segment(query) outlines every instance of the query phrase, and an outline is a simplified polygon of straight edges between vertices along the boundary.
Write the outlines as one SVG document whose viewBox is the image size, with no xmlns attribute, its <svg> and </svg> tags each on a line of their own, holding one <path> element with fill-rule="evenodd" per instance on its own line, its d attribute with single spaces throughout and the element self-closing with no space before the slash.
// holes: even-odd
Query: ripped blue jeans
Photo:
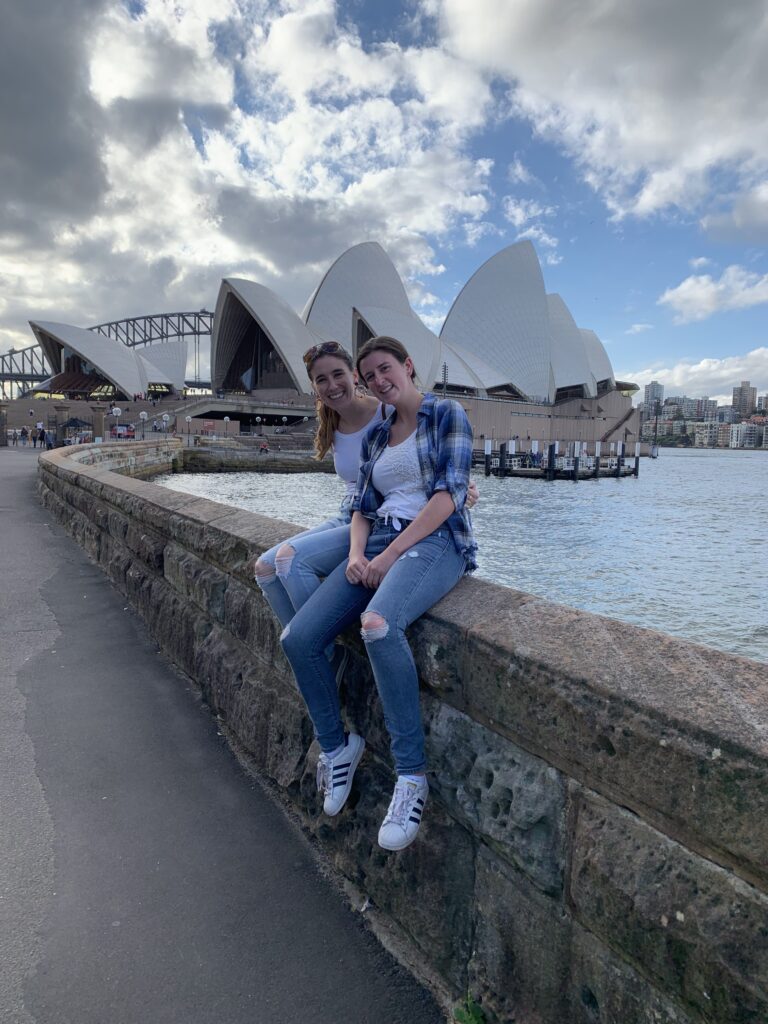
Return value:
<svg viewBox="0 0 768 1024">
<path fill-rule="evenodd" d="M 466 572 L 466 558 L 457 551 L 448 528 L 442 527 L 412 547 L 392 565 L 376 591 L 347 581 L 345 576 L 346 558 L 299 609 L 283 633 L 282 644 L 308 708 L 322 750 L 329 753 L 345 741 L 334 672 L 323 651 L 337 635 L 369 611 L 384 619 L 384 625 L 361 630 L 380 697 L 396 769 L 401 775 L 422 772 L 426 769 L 417 672 L 404 629 L 449 592 Z M 398 536 L 393 525 L 377 520 L 369 537 L 364 556 L 370 560 L 380 553 Z"/>
<path fill-rule="evenodd" d="M 322 581 L 341 561 L 346 561 L 349 551 L 350 529 L 350 518 L 348 513 L 343 512 L 314 527 L 288 538 L 271 548 L 259 557 L 259 562 L 273 570 L 269 574 L 256 575 L 256 580 L 272 610 L 284 628 L 290 622 L 295 613 L 315 591 Z M 278 558 L 278 551 L 285 545 L 293 547 L 294 555 L 287 558 Z"/>
</svg>

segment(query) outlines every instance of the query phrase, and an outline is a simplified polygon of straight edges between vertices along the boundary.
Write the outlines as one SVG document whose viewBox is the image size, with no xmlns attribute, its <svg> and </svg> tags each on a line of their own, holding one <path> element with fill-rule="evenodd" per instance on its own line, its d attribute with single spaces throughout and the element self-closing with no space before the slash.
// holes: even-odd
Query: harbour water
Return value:
<svg viewBox="0 0 768 1024">
<path fill-rule="evenodd" d="M 663 449 L 659 460 L 642 460 L 639 478 L 544 482 L 538 480 L 477 478 L 482 498 L 472 517 L 480 550 L 478 576 L 559 602 L 661 631 L 768 662 L 768 564 L 764 500 L 768 484 L 768 452 Z M 306 526 L 319 522 L 337 509 L 341 486 L 333 475 L 237 473 L 233 474 L 180 474 L 159 479 L 163 485 Z"/>
</svg>

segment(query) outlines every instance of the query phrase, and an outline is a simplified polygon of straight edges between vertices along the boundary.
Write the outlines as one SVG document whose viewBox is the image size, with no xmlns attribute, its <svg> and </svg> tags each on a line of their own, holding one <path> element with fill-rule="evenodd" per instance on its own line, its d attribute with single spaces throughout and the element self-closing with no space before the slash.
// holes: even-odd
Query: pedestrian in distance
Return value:
<svg viewBox="0 0 768 1024">
<path fill-rule="evenodd" d="M 337 635 L 358 620 L 382 705 L 397 775 L 392 799 L 377 836 L 381 848 L 401 851 L 415 840 L 427 799 L 426 761 L 417 672 L 404 630 L 475 568 L 476 547 L 466 503 L 470 480 L 473 432 L 461 404 L 419 391 L 412 360 L 399 340 L 380 336 L 364 344 L 355 363 L 360 378 L 375 399 L 393 410 L 363 431 L 360 469 L 350 506 L 349 553 L 306 600 L 284 630 L 280 640 L 310 714 L 321 749 L 318 765 L 318 787 L 324 795 L 324 812 L 333 816 L 342 809 L 350 793 L 353 776 L 366 746 L 362 736 L 345 732 L 333 670 L 326 651 Z M 332 401 L 339 392 L 330 385 L 326 395 Z"/>
<path fill-rule="evenodd" d="M 19 438 L 18 432 L 15 428 L 12 433 L 12 446 L 18 446 L 18 442 Z"/>
<path fill-rule="evenodd" d="M 20 434 L 21 446 L 26 447 L 28 438 L 28 431 L 25 425 L 21 429 Z"/>
</svg>

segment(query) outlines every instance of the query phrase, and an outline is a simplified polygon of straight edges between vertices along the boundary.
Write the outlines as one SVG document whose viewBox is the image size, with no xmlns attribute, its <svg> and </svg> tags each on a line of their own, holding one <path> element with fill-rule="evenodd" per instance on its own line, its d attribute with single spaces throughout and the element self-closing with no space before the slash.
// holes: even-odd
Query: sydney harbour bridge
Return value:
<svg viewBox="0 0 768 1024">
<path fill-rule="evenodd" d="M 191 359 L 191 377 L 185 381 L 187 387 L 205 390 L 210 389 L 210 381 L 201 377 L 200 340 L 206 342 L 211 337 L 214 314 L 205 310 L 191 312 L 177 312 L 142 316 L 104 323 L 88 328 L 94 332 L 119 341 L 129 347 L 145 346 L 180 339 L 187 339 L 189 355 Z M 36 344 L 22 349 L 16 349 L 0 355 L 0 396 L 4 400 L 13 400 L 44 381 L 57 370 L 48 366 L 40 345 Z"/>
</svg>

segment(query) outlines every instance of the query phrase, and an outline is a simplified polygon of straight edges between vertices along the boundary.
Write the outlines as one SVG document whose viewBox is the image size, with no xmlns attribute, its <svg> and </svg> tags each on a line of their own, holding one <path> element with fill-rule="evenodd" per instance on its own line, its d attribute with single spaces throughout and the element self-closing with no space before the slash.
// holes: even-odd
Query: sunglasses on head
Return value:
<svg viewBox="0 0 768 1024">
<path fill-rule="evenodd" d="M 316 359 L 323 355 L 334 354 L 341 354 L 348 356 L 343 346 L 338 341 L 327 341 L 313 346 L 303 354 L 303 360 L 307 366 L 311 365 Z"/>
</svg>

